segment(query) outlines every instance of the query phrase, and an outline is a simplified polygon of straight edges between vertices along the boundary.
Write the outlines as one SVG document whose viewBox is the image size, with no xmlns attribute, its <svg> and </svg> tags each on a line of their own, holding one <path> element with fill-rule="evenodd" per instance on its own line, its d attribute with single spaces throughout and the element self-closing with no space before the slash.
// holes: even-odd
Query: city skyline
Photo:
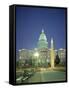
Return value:
<svg viewBox="0 0 69 90">
<path fill-rule="evenodd" d="M 48 47 L 50 48 L 51 38 L 53 38 L 54 39 L 55 49 L 64 48 L 66 48 L 66 30 L 65 32 L 66 28 L 65 21 L 66 21 L 65 19 L 66 15 L 65 13 L 65 9 L 58 9 L 60 8 L 56 9 L 52 8 L 53 9 L 49 8 L 36 8 L 30 7 L 32 8 L 28 7 L 16 7 L 16 50 L 22 49 L 23 48 L 30 49 L 37 48 L 37 43 L 42 30 L 43 28 L 45 33 L 45 34 L 47 38 L 48 43 Z"/>
</svg>

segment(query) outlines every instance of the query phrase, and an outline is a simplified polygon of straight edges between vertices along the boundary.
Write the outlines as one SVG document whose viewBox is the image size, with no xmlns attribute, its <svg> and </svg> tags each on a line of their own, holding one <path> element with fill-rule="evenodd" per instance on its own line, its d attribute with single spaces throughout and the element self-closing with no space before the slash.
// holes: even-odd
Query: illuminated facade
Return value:
<svg viewBox="0 0 69 90">
<path fill-rule="evenodd" d="M 43 28 L 42 31 L 39 37 L 38 44 L 37 48 L 40 49 L 44 49 L 42 48 L 48 49 L 48 45 L 47 38 L 45 34 Z"/>
<path fill-rule="evenodd" d="M 38 44 L 37 42 L 37 47 L 39 54 L 39 62 L 40 60 L 39 65 L 40 66 L 44 67 L 47 66 L 48 54 L 48 45 L 47 38 L 45 34 L 43 28 L 42 31 L 39 37 Z"/>
<path fill-rule="evenodd" d="M 21 61 L 21 63 L 25 64 L 29 64 L 31 60 L 31 63 L 33 63 L 37 66 L 42 67 L 48 67 L 48 64 L 50 64 L 51 68 L 54 68 L 54 61 L 58 51 L 58 55 L 60 59 L 60 62 L 63 63 L 65 62 L 66 55 L 64 54 L 66 53 L 65 50 L 66 49 L 63 49 L 55 50 L 54 45 L 53 39 L 51 39 L 51 46 L 50 44 L 51 48 L 48 47 L 48 43 L 47 38 L 45 34 L 43 28 L 42 31 L 39 37 L 37 44 L 37 48 L 32 50 L 23 49 L 19 50 L 19 55 L 18 53 L 19 57 L 19 61 Z"/>
<path fill-rule="evenodd" d="M 59 62 L 65 64 L 66 60 L 66 50 L 61 48 L 58 50 L 58 54 L 61 61 Z"/>
</svg>

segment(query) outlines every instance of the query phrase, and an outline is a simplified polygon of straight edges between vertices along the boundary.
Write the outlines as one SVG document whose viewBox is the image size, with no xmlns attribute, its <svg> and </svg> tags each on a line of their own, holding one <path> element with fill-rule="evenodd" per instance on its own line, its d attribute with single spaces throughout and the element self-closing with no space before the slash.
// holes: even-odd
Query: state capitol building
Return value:
<svg viewBox="0 0 69 90">
<path fill-rule="evenodd" d="M 54 46 L 54 41 L 52 37 L 50 43 L 50 48 L 48 47 L 49 45 L 48 46 L 48 41 L 43 29 L 42 30 L 39 37 L 37 44 L 37 47 L 31 50 L 25 49 L 24 48 L 19 50 L 18 53 L 18 59 L 22 64 L 23 66 L 27 65 L 31 64 L 29 65 L 34 65 L 40 67 L 47 67 L 49 63 L 51 67 L 54 67 L 54 61 L 57 54 L 58 54 L 59 58 L 60 58 L 60 62 L 61 64 L 65 64 L 66 60 L 66 49 L 61 48 L 60 47 L 57 51 Z"/>
</svg>

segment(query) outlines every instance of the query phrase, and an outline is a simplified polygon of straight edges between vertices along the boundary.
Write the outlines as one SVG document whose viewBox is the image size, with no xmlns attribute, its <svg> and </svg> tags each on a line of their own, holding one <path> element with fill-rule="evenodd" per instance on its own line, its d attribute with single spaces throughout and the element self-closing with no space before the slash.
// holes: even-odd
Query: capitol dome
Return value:
<svg viewBox="0 0 69 90">
<path fill-rule="evenodd" d="M 46 36 L 43 29 L 42 28 L 42 33 L 40 35 L 39 40 L 47 40 L 46 37 Z"/>
<path fill-rule="evenodd" d="M 42 31 L 39 37 L 38 46 L 38 48 L 48 48 L 48 44 L 46 36 L 43 29 L 42 30 Z"/>
</svg>

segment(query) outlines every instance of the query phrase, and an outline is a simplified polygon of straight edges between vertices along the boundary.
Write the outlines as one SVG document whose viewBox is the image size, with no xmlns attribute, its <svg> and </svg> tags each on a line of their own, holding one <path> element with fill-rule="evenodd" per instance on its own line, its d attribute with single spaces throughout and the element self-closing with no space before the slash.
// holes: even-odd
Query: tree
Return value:
<svg viewBox="0 0 69 90">
<path fill-rule="evenodd" d="M 60 59 L 57 53 L 55 60 L 55 63 L 56 65 L 60 63 Z"/>
</svg>

